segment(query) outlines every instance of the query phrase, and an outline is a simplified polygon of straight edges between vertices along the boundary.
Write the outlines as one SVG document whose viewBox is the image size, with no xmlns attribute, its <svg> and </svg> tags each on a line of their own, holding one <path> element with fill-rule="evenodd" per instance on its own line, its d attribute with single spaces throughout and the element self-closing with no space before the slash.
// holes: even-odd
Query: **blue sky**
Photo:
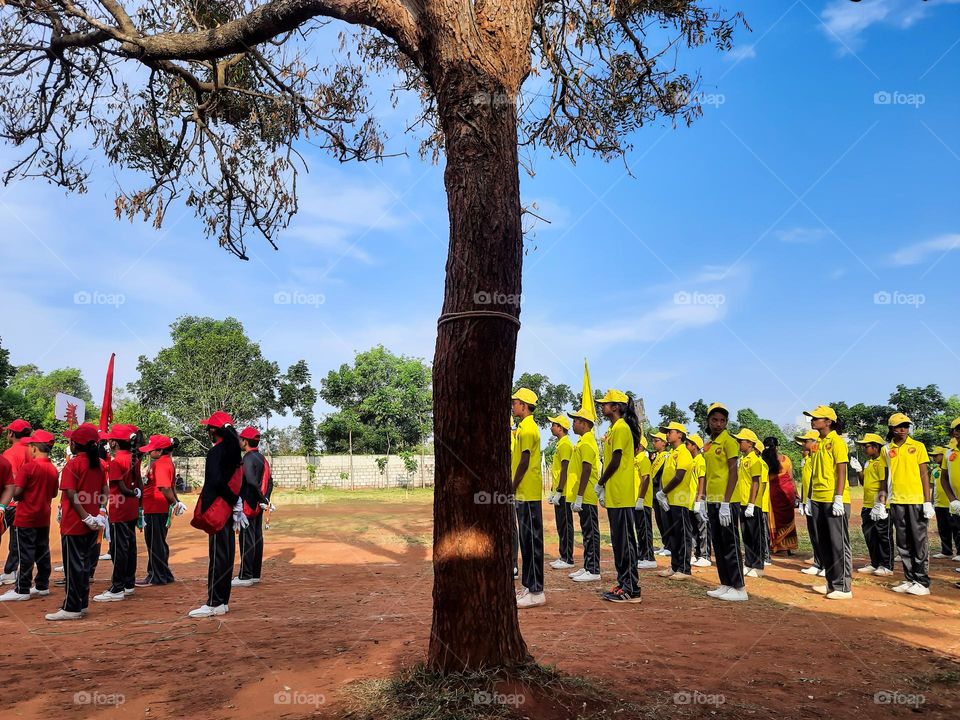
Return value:
<svg viewBox="0 0 960 720">
<path fill-rule="evenodd" d="M 723 56 L 707 49 L 683 56 L 683 65 L 701 74 L 706 114 L 690 128 L 647 127 L 634 136 L 628 177 L 622 164 L 583 159 L 575 166 L 539 155 L 534 178 L 522 177 L 524 202 L 535 202 L 551 224 L 539 224 L 527 242 L 517 371 L 541 372 L 579 389 L 584 356 L 589 359 L 595 388 L 620 387 L 641 393 L 651 414 L 671 399 L 685 406 L 699 397 L 753 409 L 780 422 L 793 422 L 803 408 L 833 400 L 884 402 L 895 385 L 938 383 L 947 394 L 956 393 L 960 345 L 953 313 L 960 234 L 956 197 L 960 172 L 960 0 L 802 0 L 725 2 L 723 7 L 744 12 L 754 32 L 739 32 L 736 52 Z M 98 397 L 107 358 L 115 350 L 119 384 L 134 379 L 138 354 L 152 355 L 169 340 L 168 324 L 181 314 L 239 317 L 270 358 L 285 366 L 305 357 L 316 378 L 379 342 L 396 352 L 431 359 L 442 296 L 447 229 L 441 167 L 419 162 L 415 145 L 395 133 L 388 150 L 408 149 L 411 155 L 375 165 L 341 165 L 316 154 L 301 185 L 301 213 L 273 251 L 266 243 L 252 243 L 249 263 L 240 262 L 203 237 L 190 213 L 172 207 L 163 231 L 114 219 L 112 171 L 105 168 L 86 196 L 69 197 L 42 183 L 22 183 L 0 190 L 3 260 L 0 266 L 1 337 L 16 364 L 80 367 Z M 295 293 L 314 304 L 276 304 L 277 293 Z M 385 123 L 396 128 L 405 118 L 390 110 Z"/>
</svg>

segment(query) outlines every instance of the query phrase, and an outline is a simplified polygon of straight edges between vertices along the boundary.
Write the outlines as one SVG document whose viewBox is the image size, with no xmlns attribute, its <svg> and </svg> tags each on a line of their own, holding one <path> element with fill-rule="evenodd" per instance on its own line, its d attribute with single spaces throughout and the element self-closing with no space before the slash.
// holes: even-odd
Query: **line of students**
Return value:
<svg viewBox="0 0 960 720">
<path fill-rule="evenodd" d="M 60 473 L 49 457 L 57 438 L 19 418 L 4 428 L 10 446 L 0 458 L 0 535 L 9 526 L 9 552 L 0 583 L 15 586 L 0 597 L 0 601 L 23 601 L 49 595 L 51 568 L 49 545 L 52 500 L 61 493 L 58 512 L 63 560 L 65 599 L 60 611 L 46 615 L 47 620 L 79 619 L 87 613 L 90 586 L 100 552 L 100 534 L 108 530 L 113 571 L 109 588 L 92 599 L 99 602 L 119 602 L 134 594 L 135 588 L 173 583 L 166 534 L 173 516 L 183 515 L 187 508 L 176 495 L 172 454 L 178 442 L 164 435 L 153 435 L 145 445 L 137 426 L 116 424 L 106 433 L 87 423 L 63 435 L 69 442 L 69 458 Z M 272 482 L 269 465 L 258 449 L 261 433 L 250 426 L 237 435 L 228 414 L 219 411 L 203 422 L 215 444 L 208 455 L 204 486 L 193 523 L 200 528 L 197 518 L 216 496 L 229 499 L 229 513 L 218 533 L 211 533 L 207 604 L 189 613 L 192 618 L 225 614 L 231 586 L 247 587 L 260 582 L 263 556 L 262 511 L 271 507 Z M 143 530 L 148 558 L 145 578 L 135 581 L 137 565 L 136 529 Z M 227 470 L 243 474 L 236 493 L 217 480 Z M 239 575 L 233 578 L 234 526 L 240 532 L 241 564 Z M 141 481 L 141 452 L 150 456 L 146 485 Z M 109 447 L 110 459 L 102 457 L 103 446 Z"/>
</svg>

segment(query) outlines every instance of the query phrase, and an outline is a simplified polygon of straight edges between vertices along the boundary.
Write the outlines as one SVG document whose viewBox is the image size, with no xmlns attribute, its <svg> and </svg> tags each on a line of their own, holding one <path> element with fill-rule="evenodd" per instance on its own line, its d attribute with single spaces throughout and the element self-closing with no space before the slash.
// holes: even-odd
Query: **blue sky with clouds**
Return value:
<svg viewBox="0 0 960 720">
<path fill-rule="evenodd" d="M 627 165 L 582 159 L 576 165 L 537 156 L 535 178 L 522 177 L 523 198 L 551 223 L 539 223 L 527 242 L 517 371 L 539 371 L 579 389 L 583 357 L 588 357 L 595 386 L 633 389 L 642 395 L 651 414 L 664 402 L 721 399 L 733 408 L 748 406 L 781 422 L 793 422 L 804 407 L 832 400 L 883 402 L 896 384 L 937 384 L 955 394 L 960 345 L 953 312 L 960 233 L 956 210 L 960 155 L 960 0 L 790 0 L 725 2 L 724 7 L 744 12 L 753 32 L 739 32 L 736 51 L 723 56 L 706 49 L 682 56 L 684 66 L 700 73 L 706 114 L 690 128 L 648 127 L 635 134 Z M 447 229 L 441 167 L 418 161 L 415 144 L 395 133 L 388 150 L 409 149 L 409 156 L 374 165 L 342 165 L 317 155 L 301 185 L 301 212 L 274 252 L 265 242 L 250 246 L 251 262 L 240 262 L 203 237 L 189 211 L 172 207 L 163 230 L 113 219 L 112 170 L 103 171 L 86 196 L 69 197 L 42 183 L 22 183 L 0 190 L 0 221 L 5 230 L 0 268 L 1 335 L 14 363 L 80 367 L 98 396 L 108 353 L 116 351 L 118 382 L 134 379 L 138 354 L 153 354 L 168 341 L 168 323 L 181 314 L 240 317 L 267 355 L 285 366 L 305 357 L 316 378 L 378 342 L 403 354 L 431 359 L 442 295 Z M 396 128 L 404 119 L 391 109 L 385 121 Z"/>
</svg>

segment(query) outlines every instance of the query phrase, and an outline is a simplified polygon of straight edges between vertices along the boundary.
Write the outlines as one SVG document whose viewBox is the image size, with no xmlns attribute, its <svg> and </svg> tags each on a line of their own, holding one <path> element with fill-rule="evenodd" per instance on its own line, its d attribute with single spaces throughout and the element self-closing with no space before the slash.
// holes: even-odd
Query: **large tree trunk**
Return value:
<svg viewBox="0 0 960 720">
<path fill-rule="evenodd" d="M 520 633 L 512 577 L 511 539 L 513 506 L 505 501 L 511 492 L 508 421 L 518 326 L 505 317 L 462 317 L 439 325 L 434 366 L 435 468 L 433 621 L 429 651 L 429 666 L 442 671 L 516 665 L 528 659 L 526 646 Z M 438 104 L 446 146 L 445 186 L 447 194 L 450 231 L 443 314 L 492 309 L 518 317 L 521 286 L 522 245 L 515 93 L 466 64 L 445 72 L 437 88 Z"/>
</svg>

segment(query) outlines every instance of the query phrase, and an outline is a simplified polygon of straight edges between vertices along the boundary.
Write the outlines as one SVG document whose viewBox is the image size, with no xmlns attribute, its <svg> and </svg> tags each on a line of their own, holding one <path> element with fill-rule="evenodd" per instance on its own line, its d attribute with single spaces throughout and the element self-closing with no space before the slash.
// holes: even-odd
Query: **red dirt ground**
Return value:
<svg viewBox="0 0 960 720">
<path fill-rule="evenodd" d="M 46 623 L 42 615 L 60 605 L 62 588 L 54 587 L 50 598 L 0 605 L 0 661 L 5 718 L 273 718 L 342 717 L 350 681 L 385 676 L 424 659 L 430 627 L 431 579 L 429 503 L 363 503 L 282 507 L 267 535 L 264 583 L 253 588 L 234 588 L 228 616 L 190 621 L 185 614 L 205 598 L 206 537 L 178 520 L 171 531 L 171 561 L 178 583 L 139 590 L 122 603 L 92 604 L 86 621 Z M 694 569 L 695 580 L 684 585 L 643 572 L 643 605 L 616 606 L 597 600 L 598 586 L 574 585 L 563 572 L 547 569 L 547 606 L 521 613 L 522 630 L 534 657 L 567 673 L 584 676 L 652 713 L 686 717 L 831 718 L 856 712 L 860 718 L 906 717 L 917 710 L 932 718 L 960 718 L 960 592 L 952 561 L 932 561 L 933 594 L 925 598 L 892 594 L 880 578 L 855 577 L 855 600 L 831 602 L 808 590 L 816 582 L 796 571 L 805 566 L 801 558 L 778 558 L 764 579 L 749 580 L 750 603 L 724 603 L 706 598 L 703 591 L 717 584 L 714 568 Z M 532 718 L 577 717 L 530 702 L 520 710 Z M 613 583 L 612 555 L 603 547 L 604 589 Z M 341 531 L 343 518 L 363 532 Z"/>
</svg>

